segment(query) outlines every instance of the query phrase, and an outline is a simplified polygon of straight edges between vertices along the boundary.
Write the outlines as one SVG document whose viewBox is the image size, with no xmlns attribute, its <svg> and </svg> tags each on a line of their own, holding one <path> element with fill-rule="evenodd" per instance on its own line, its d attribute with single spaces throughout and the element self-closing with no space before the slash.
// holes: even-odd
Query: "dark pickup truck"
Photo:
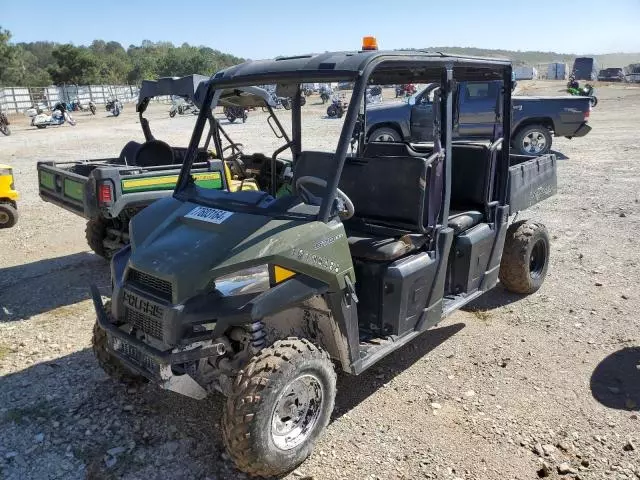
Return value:
<svg viewBox="0 0 640 480">
<path fill-rule="evenodd" d="M 512 147 L 516 153 L 526 155 L 542 155 L 549 152 L 552 144 L 552 136 L 572 138 L 585 136 L 592 129 L 587 123 L 590 112 L 589 97 L 517 97 L 512 97 Z M 368 141 L 416 142 L 427 142 L 432 140 L 433 122 L 433 94 L 439 84 L 429 84 L 426 88 L 410 97 L 406 102 L 381 104 L 368 106 L 366 113 L 366 129 Z M 485 138 L 492 133 L 496 122 L 496 114 L 501 82 L 489 81 L 487 82 L 460 82 L 454 100 L 458 106 L 454 120 L 453 131 L 454 139 L 464 139 Z"/>
</svg>

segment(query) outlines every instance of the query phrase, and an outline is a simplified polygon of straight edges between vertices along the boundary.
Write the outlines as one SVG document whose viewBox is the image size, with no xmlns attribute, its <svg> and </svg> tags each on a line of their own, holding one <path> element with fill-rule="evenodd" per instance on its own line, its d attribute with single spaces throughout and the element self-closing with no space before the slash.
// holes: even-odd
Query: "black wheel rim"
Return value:
<svg viewBox="0 0 640 480">
<path fill-rule="evenodd" d="M 547 248 L 546 244 L 543 239 L 539 239 L 534 245 L 531 252 L 529 261 L 530 275 L 532 279 L 536 279 L 542 276 L 545 268 L 547 255 Z"/>
</svg>

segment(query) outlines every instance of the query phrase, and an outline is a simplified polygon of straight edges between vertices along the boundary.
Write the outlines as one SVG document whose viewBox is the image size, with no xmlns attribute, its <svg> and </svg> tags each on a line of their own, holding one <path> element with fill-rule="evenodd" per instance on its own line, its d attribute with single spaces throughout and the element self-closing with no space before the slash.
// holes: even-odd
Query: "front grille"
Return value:
<svg viewBox="0 0 640 480">
<path fill-rule="evenodd" d="M 160 340 L 163 340 L 163 325 L 162 320 L 158 319 L 152 317 L 125 307 L 125 322 L 132 325 L 137 329 Z"/>
<path fill-rule="evenodd" d="M 155 295 L 168 301 L 172 301 L 172 284 L 167 281 L 131 268 L 128 275 L 128 280 L 148 289 Z"/>
<path fill-rule="evenodd" d="M 160 366 L 153 358 L 147 355 L 134 346 L 128 343 L 110 336 L 109 337 L 109 344 L 112 349 L 127 358 L 128 360 L 144 369 L 154 376 L 159 376 Z"/>
</svg>

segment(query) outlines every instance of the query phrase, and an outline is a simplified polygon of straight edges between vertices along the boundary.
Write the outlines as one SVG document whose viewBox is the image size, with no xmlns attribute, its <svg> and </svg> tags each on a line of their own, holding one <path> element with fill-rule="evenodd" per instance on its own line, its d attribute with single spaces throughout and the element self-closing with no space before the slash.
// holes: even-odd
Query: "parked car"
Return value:
<svg viewBox="0 0 640 480">
<path fill-rule="evenodd" d="M 587 123 L 590 112 L 590 98 L 574 97 L 512 97 L 512 145 L 516 153 L 528 155 L 541 155 L 549 152 L 552 144 L 552 136 L 572 138 L 585 136 L 592 129 Z M 373 105 L 367 108 L 366 121 L 366 137 L 369 141 L 422 142 L 433 140 L 430 125 L 433 115 L 433 94 L 439 85 L 434 83 L 409 98 L 407 102 L 377 105 Z M 453 138 L 463 140 L 486 136 L 488 132 L 493 130 L 496 122 L 496 106 L 501 85 L 500 81 L 487 81 L 483 82 L 459 82 L 456 97 L 458 113 L 453 129 Z"/>
<path fill-rule="evenodd" d="M 625 67 L 625 81 L 631 83 L 640 83 L 640 63 L 635 64 L 631 64 Z"/>
<path fill-rule="evenodd" d="M 607 68 L 599 71 L 597 80 L 601 81 L 616 82 L 625 82 L 625 77 L 624 73 L 623 68 Z"/>
</svg>

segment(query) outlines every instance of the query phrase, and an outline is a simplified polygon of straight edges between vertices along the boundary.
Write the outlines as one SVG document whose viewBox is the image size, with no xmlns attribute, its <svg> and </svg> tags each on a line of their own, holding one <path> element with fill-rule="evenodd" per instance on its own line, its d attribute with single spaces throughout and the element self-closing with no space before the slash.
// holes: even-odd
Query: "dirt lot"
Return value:
<svg viewBox="0 0 640 480">
<path fill-rule="evenodd" d="M 287 478 L 340 479 L 533 479 L 545 464 L 550 478 L 617 479 L 640 478 L 640 140 L 640 89 L 618 85 L 599 87 L 600 103 L 591 115 L 592 132 L 583 139 L 553 141 L 559 156 L 559 194 L 523 215 L 544 221 L 552 236 L 552 262 L 547 280 L 540 292 L 524 299 L 497 288 L 359 377 L 340 376 L 334 418 L 311 458 Z M 218 396 L 199 402 L 150 387 L 134 391 L 113 383 L 98 367 L 89 348 L 94 317 L 87 285 L 95 282 L 108 295 L 109 273 L 106 263 L 86 250 L 83 220 L 38 199 L 35 160 L 89 159 L 117 155 L 127 140 L 142 138 L 131 104 L 119 118 L 77 114 L 78 125 L 36 130 L 28 127 L 25 118 L 15 118 L 12 137 L 0 137 L 0 162 L 15 166 L 17 188 L 21 191 L 19 225 L 0 233 L 0 478 L 15 480 L 97 478 L 152 479 L 236 479 L 245 477 L 234 469 L 223 450 L 218 421 L 223 399 Z M 340 122 L 322 118 L 324 106 L 305 106 L 305 147 L 333 145 Z M 168 118 L 166 105 L 153 105 L 149 117 L 158 138 L 185 145 L 194 117 Z M 242 142 L 264 130 L 262 113 L 252 113 L 247 124 L 233 125 L 228 130 Z M 520 87 L 525 94 L 559 94 L 561 83 L 524 81 Z M 264 136 L 258 137 L 258 149 L 276 148 Z"/>
</svg>

